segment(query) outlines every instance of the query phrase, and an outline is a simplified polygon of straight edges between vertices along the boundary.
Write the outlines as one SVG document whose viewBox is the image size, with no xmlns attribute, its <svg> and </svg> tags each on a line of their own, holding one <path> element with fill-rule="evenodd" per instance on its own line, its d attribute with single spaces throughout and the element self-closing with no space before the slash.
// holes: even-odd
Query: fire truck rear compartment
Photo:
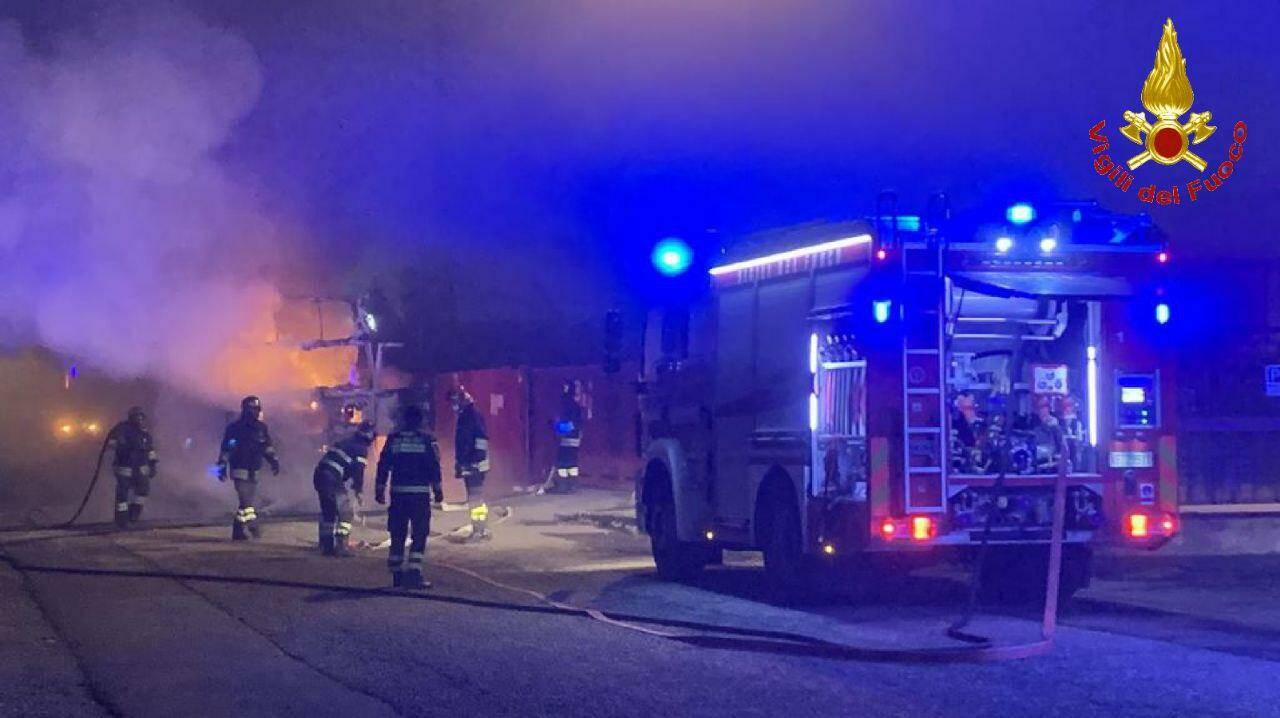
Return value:
<svg viewBox="0 0 1280 718">
<path fill-rule="evenodd" d="M 956 493 L 949 499 L 948 508 L 951 529 L 955 531 L 968 531 L 972 540 L 979 540 L 989 522 L 994 537 L 1015 537 L 1047 540 L 1052 517 L 1053 489 L 1047 486 L 1029 487 L 968 487 Z M 1069 531 L 1094 531 L 1102 526 L 1102 496 L 1096 491 L 1084 485 L 1068 486 L 1066 497 L 1065 528 Z"/>
<path fill-rule="evenodd" d="M 1089 346 L 1094 346 L 1100 303 L 1075 299 L 994 297 L 956 287 L 951 293 L 946 342 L 946 380 L 950 425 L 947 433 L 950 476 L 962 483 L 966 476 L 1023 475 L 1054 476 L 1058 467 L 1057 434 L 1064 434 L 1070 471 L 1074 474 L 1096 474 L 1097 465 L 1089 435 L 1089 412 L 1096 412 L 1096 387 L 1089 387 Z M 1006 441 L 1008 449 L 1002 458 L 997 446 Z"/>
</svg>

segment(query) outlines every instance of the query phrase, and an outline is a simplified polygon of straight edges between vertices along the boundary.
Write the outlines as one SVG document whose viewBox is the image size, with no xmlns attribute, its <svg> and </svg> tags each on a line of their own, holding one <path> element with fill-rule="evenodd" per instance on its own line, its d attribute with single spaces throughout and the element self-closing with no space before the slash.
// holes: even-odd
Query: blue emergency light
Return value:
<svg viewBox="0 0 1280 718">
<path fill-rule="evenodd" d="M 1155 316 L 1157 323 L 1163 325 L 1168 323 L 1170 319 L 1170 308 L 1168 304 L 1163 302 L 1156 305 L 1155 310 Z"/>
<path fill-rule="evenodd" d="M 1006 212 L 1007 221 L 1012 224 L 1019 225 L 1027 224 L 1035 220 L 1036 216 L 1036 211 L 1032 205 L 1025 203 L 1019 203 L 1010 206 Z"/>
<path fill-rule="evenodd" d="M 651 256 L 652 263 L 656 270 L 665 276 L 673 277 L 685 273 L 692 264 L 692 251 L 688 244 L 679 238 L 669 237 L 660 241 L 654 246 Z"/>
<path fill-rule="evenodd" d="M 873 315 L 877 323 L 886 323 L 890 317 L 890 312 L 892 304 L 892 300 L 878 300 L 873 302 Z"/>
</svg>

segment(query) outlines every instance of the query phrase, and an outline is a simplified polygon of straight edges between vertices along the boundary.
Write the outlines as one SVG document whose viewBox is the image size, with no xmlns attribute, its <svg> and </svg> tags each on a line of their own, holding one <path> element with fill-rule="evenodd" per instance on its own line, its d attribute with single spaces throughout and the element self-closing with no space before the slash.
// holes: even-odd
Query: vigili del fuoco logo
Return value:
<svg viewBox="0 0 1280 718">
<path fill-rule="evenodd" d="M 1101 120 L 1090 129 L 1089 136 L 1094 142 L 1094 171 L 1108 179 L 1122 192 L 1129 192 L 1134 180 L 1134 171 L 1150 162 L 1168 166 L 1185 162 L 1204 174 L 1211 164 L 1191 148 L 1207 141 L 1217 130 L 1210 111 L 1191 112 L 1185 123 L 1180 118 L 1193 108 L 1194 95 L 1172 20 L 1166 19 L 1153 68 L 1143 84 L 1141 99 L 1143 107 L 1155 117 L 1150 123 L 1145 112 L 1124 111 L 1123 118 L 1128 124 L 1118 130 L 1123 137 L 1142 148 L 1122 165 L 1109 155 L 1110 141 L 1103 132 L 1107 120 Z M 1155 183 L 1140 187 L 1138 194 L 1140 201 L 1165 205 L 1175 205 L 1197 201 L 1204 192 L 1216 192 L 1231 176 L 1242 157 L 1248 127 L 1240 120 L 1232 128 L 1232 141 L 1222 162 L 1201 177 L 1190 180 L 1183 187 L 1175 184 L 1159 189 Z"/>
</svg>

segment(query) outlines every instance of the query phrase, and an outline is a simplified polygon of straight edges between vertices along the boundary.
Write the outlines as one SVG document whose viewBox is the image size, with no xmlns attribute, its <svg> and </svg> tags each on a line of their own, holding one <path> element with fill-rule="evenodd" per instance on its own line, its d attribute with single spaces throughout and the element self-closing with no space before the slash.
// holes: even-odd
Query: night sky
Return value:
<svg viewBox="0 0 1280 718">
<path fill-rule="evenodd" d="M 464 313 L 478 317 L 517 317 L 562 307 L 566 313 L 593 311 L 649 281 L 646 253 L 654 241 L 669 234 L 727 241 L 754 229 L 869 212 L 880 189 L 896 188 L 905 207 L 922 207 L 929 192 L 943 189 L 959 207 L 1024 199 L 1097 199 L 1116 211 L 1151 211 L 1171 237 L 1177 256 L 1276 255 L 1280 144 L 1275 104 L 1280 87 L 1275 38 L 1280 36 L 1280 5 L 1275 3 L 743 2 L 738 0 L 579 2 L 290 2 L 188 0 L 186 4 L 202 21 L 247 39 L 261 65 L 261 95 L 216 156 L 255 185 L 258 199 L 334 285 L 401 271 L 407 261 L 426 268 L 421 277 L 453 276 Z M 1214 164 L 1226 156 L 1232 124 L 1241 119 L 1250 125 L 1244 160 L 1222 190 L 1191 205 L 1155 209 L 1137 201 L 1137 186 L 1183 184 L 1195 174 L 1189 166 L 1141 168 L 1131 193 L 1121 194 L 1092 171 L 1088 128 L 1104 118 L 1118 159 L 1137 152 L 1118 133 L 1124 110 L 1142 111 L 1139 95 L 1166 17 L 1173 17 L 1196 96 L 1193 111 L 1212 111 L 1219 133 L 1196 150 Z M 4 2 L 34 49 L 71 28 L 93 26 L 92 3 Z"/>
</svg>

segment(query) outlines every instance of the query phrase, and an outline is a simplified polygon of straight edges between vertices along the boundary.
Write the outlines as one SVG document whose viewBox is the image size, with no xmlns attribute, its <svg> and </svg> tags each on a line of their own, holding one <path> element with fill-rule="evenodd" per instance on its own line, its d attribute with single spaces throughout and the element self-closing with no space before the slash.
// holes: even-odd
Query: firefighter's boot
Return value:
<svg viewBox="0 0 1280 718">
<path fill-rule="evenodd" d="M 319 539 L 320 550 L 324 556 L 336 556 L 336 540 L 334 536 L 330 535 L 322 535 Z"/>
<path fill-rule="evenodd" d="M 119 529 L 127 529 L 129 522 L 130 510 L 128 504 L 117 504 L 114 515 L 114 520 L 115 526 Z"/>
<path fill-rule="evenodd" d="M 400 582 L 400 587 L 403 588 L 413 590 L 429 588 L 431 584 L 424 579 L 420 569 L 413 568 L 402 571 Z"/>
<path fill-rule="evenodd" d="M 139 521 L 143 512 L 144 504 L 135 502 L 130 504 L 128 511 L 128 521 L 131 523 L 135 523 Z"/>
<path fill-rule="evenodd" d="M 353 555 L 350 548 L 348 534 L 337 534 L 334 538 L 334 551 L 333 555 L 339 557 L 348 558 Z"/>
<path fill-rule="evenodd" d="M 243 510 L 240 510 L 233 520 L 232 535 L 232 539 L 236 541 L 243 541 L 248 540 L 249 536 L 245 526 L 246 522 Z"/>
<path fill-rule="evenodd" d="M 489 511 L 487 504 L 482 503 L 470 508 L 471 530 L 470 534 L 467 538 L 467 542 L 478 542 L 487 541 L 492 538 L 487 528 L 487 522 Z"/>
<path fill-rule="evenodd" d="M 394 588 L 404 588 L 404 571 L 396 569 L 392 571 L 392 584 Z"/>
<path fill-rule="evenodd" d="M 250 536 L 254 539 L 260 539 L 262 534 L 260 525 L 257 517 L 255 508 L 251 507 L 246 509 L 246 517 L 245 526 Z"/>
</svg>

